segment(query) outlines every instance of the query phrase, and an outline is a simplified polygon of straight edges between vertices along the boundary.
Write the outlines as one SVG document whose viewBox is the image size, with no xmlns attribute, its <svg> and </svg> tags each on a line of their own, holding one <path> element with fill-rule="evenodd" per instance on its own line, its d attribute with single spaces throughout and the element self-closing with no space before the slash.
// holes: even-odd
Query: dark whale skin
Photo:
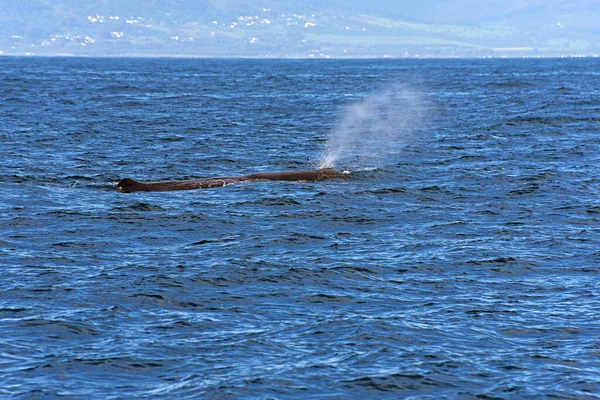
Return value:
<svg viewBox="0 0 600 400">
<path fill-rule="evenodd" d="M 131 178 L 125 178 L 119 181 L 117 185 L 117 190 L 124 193 L 141 192 L 161 192 L 181 190 L 189 190 L 219 187 L 235 183 L 255 181 L 320 181 L 338 179 L 349 179 L 349 173 L 345 172 L 341 172 L 331 168 L 302 171 L 270 172 L 252 174 L 236 177 L 217 177 L 194 180 L 172 181 L 142 182 L 137 181 Z"/>
</svg>

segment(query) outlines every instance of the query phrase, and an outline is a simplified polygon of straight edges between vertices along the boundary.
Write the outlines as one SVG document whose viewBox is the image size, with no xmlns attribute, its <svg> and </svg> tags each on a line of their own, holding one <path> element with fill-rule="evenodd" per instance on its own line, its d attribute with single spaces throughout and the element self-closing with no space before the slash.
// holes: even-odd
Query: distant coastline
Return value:
<svg viewBox="0 0 600 400">
<path fill-rule="evenodd" d="M 531 54 L 514 52 L 510 53 L 502 53 L 494 55 L 476 56 L 432 55 L 411 55 L 407 56 L 401 55 L 397 56 L 387 55 L 342 56 L 314 56 L 310 55 L 286 56 L 269 55 L 265 56 L 241 55 L 216 55 L 172 54 L 166 53 L 162 54 L 144 53 L 103 54 L 45 53 L 40 54 L 32 53 L 12 53 L 0 52 L 0 57 L 23 57 L 58 58 L 62 57 L 69 58 L 138 58 L 159 59 L 163 58 L 182 59 L 273 59 L 324 60 L 328 59 L 337 60 L 357 60 L 380 59 L 412 59 L 416 60 L 421 59 L 501 59 L 505 58 L 522 59 L 546 59 L 569 58 L 600 58 L 600 53 L 596 54 Z"/>
<path fill-rule="evenodd" d="M 180 0 L 175 7 L 166 3 L 149 5 L 140 0 L 131 0 L 122 5 L 93 1 L 83 3 L 72 0 L 56 0 L 41 7 L 21 4 L 5 8 L 0 15 L 0 55 L 31 56 L 218 58 L 331 58 L 350 59 L 359 58 L 525 58 L 600 57 L 600 25 L 596 22 L 600 11 L 600 3 L 584 0 L 560 1 L 507 0 L 483 7 L 474 0 L 438 0 L 428 6 L 409 1 L 400 3 L 385 0 L 357 1 L 322 0 L 291 3 L 271 0 L 205 1 Z"/>
</svg>

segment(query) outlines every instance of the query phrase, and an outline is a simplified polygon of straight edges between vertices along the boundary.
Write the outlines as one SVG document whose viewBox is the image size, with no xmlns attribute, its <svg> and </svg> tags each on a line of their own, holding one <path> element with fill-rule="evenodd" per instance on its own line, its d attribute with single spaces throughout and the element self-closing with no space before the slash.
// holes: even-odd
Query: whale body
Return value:
<svg viewBox="0 0 600 400">
<path fill-rule="evenodd" d="M 204 189 L 208 188 L 221 187 L 229 184 L 253 181 L 320 181 L 336 179 L 349 179 L 349 172 L 341 172 L 331 168 L 324 168 L 315 170 L 301 171 L 272 172 L 258 173 L 235 177 L 216 177 L 194 180 L 172 181 L 142 182 L 137 181 L 131 178 L 125 178 L 119 181 L 117 185 L 117 190 L 124 193 L 139 192 L 162 192 L 180 190 Z"/>
</svg>

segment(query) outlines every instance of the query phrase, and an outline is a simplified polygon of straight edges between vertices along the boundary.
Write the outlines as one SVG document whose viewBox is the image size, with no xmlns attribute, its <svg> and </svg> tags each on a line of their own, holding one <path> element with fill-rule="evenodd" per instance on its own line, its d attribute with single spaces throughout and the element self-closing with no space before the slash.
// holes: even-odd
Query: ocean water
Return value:
<svg viewBox="0 0 600 400">
<path fill-rule="evenodd" d="M 166 398 L 349 399 L 380 398 L 586 399 L 600 397 L 600 59 L 494 60 L 226 60 L 21 58 L 1 57 L 0 68 L 0 398 Z M 142 180 L 187 179 L 268 171 L 310 169 L 322 164 L 351 171 L 350 180 L 321 182 L 253 182 L 206 190 L 125 194 L 115 191 L 115 183 L 124 176 Z"/>
</svg>

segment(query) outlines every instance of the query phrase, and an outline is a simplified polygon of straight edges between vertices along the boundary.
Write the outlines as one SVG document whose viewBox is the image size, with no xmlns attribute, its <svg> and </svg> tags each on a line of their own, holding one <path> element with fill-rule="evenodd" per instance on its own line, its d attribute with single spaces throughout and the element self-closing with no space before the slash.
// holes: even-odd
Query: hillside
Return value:
<svg viewBox="0 0 600 400">
<path fill-rule="evenodd" d="M 151 0 L 96 0 L 85 2 L 74 0 L 24 0 L 6 4 L 0 10 L 0 54 L 14 54 L 106 56 L 137 55 L 154 56 L 289 57 L 480 56 L 529 55 L 591 55 L 600 53 L 600 2 L 593 0 L 420 0 L 408 0 L 401 3 L 389 0 L 308 0 L 301 2 L 266 0 Z"/>
</svg>

